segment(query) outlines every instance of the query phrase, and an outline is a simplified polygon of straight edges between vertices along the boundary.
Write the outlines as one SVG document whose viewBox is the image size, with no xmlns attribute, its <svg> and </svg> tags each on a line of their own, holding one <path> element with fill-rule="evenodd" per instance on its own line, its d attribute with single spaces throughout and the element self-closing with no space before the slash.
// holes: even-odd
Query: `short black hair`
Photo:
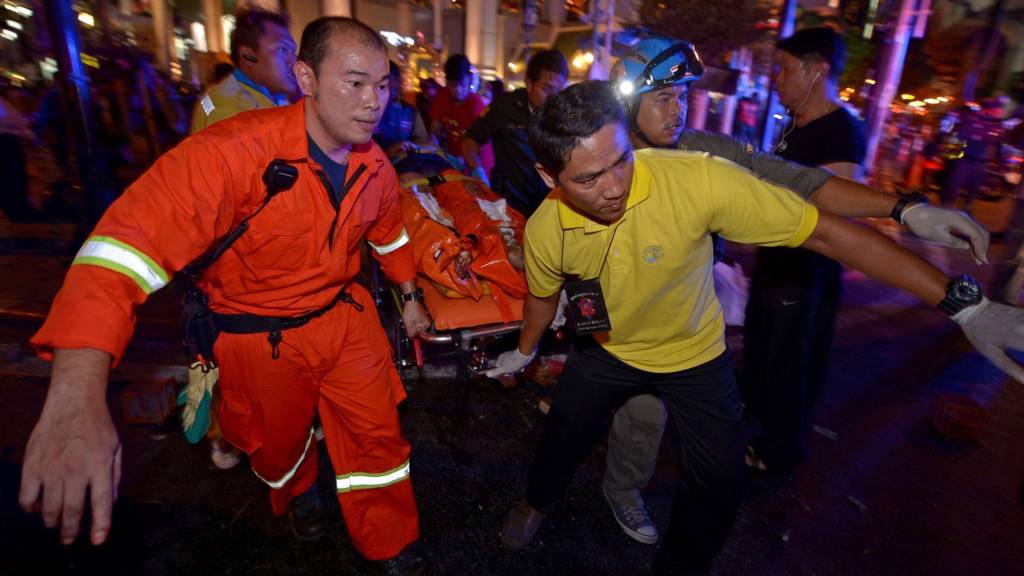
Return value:
<svg viewBox="0 0 1024 576">
<path fill-rule="evenodd" d="M 818 27 L 801 30 L 777 43 L 777 48 L 803 61 L 823 61 L 829 64 L 830 68 L 829 76 L 833 80 L 837 80 L 843 71 L 846 60 L 846 46 L 842 36 L 832 29 L 827 27 Z"/>
<path fill-rule="evenodd" d="M 447 83 L 459 82 L 471 74 L 471 64 L 467 56 L 463 54 L 453 54 L 445 61 L 444 68 Z"/>
<path fill-rule="evenodd" d="M 245 8 L 235 13 L 235 24 L 230 36 L 230 58 L 235 67 L 239 63 L 241 47 L 248 47 L 255 51 L 259 49 L 259 39 L 265 33 L 267 24 L 273 24 L 288 29 L 289 25 L 288 16 L 284 13 L 279 13 L 256 8 Z"/>
<path fill-rule="evenodd" d="M 376 31 L 360 21 L 346 17 L 323 17 L 309 23 L 305 28 L 302 34 L 298 58 L 310 66 L 315 74 L 319 74 L 319 67 L 328 51 L 330 39 L 336 34 L 355 41 L 360 45 L 377 49 L 387 54 L 387 47 Z"/>
<path fill-rule="evenodd" d="M 553 49 L 549 49 L 535 53 L 529 60 L 527 64 L 526 74 L 526 78 L 532 81 L 537 81 L 545 70 L 559 75 L 564 78 L 568 78 L 569 74 L 567 58 L 560 51 Z"/>
<path fill-rule="evenodd" d="M 389 76 L 401 76 L 401 70 L 398 64 L 393 60 L 389 60 Z"/>
<path fill-rule="evenodd" d="M 618 122 L 625 125 L 626 118 L 610 83 L 605 81 L 588 81 L 573 85 L 556 95 L 549 97 L 533 116 L 529 129 L 529 142 L 535 153 L 539 162 L 548 172 L 556 177 L 562 172 L 572 152 L 582 140 L 589 137 L 607 125 Z"/>
</svg>

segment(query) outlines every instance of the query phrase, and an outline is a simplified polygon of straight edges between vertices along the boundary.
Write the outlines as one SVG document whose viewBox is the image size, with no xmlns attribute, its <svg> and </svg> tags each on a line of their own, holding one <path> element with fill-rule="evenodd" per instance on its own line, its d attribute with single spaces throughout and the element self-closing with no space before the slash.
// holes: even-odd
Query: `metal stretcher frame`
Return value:
<svg viewBox="0 0 1024 576">
<path fill-rule="evenodd" d="M 397 288 L 392 285 L 384 286 L 378 264 L 374 260 L 373 269 L 374 297 L 382 318 L 387 317 L 385 313 L 387 297 L 384 293 L 390 293 L 390 301 L 396 313 L 391 315 L 392 324 L 386 331 L 392 346 L 397 367 L 403 368 L 415 365 L 419 368 L 423 368 L 423 359 L 421 343 L 453 347 L 457 357 L 455 382 L 456 388 L 456 415 L 460 417 L 464 416 L 469 384 L 473 377 L 485 369 L 485 349 L 492 340 L 501 336 L 518 332 L 522 326 L 522 321 L 497 324 L 493 323 L 469 328 L 460 328 L 441 331 L 434 331 L 418 336 L 416 341 L 410 343 L 408 338 L 405 334 L 400 312 Z M 415 359 L 409 360 L 410 347 Z"/>
</svg>

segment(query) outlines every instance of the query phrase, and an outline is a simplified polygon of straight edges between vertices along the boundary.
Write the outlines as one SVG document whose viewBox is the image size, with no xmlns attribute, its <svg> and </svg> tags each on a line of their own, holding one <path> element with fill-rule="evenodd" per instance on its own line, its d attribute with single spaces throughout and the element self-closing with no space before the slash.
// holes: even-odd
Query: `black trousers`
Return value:
<svg viewBox="0 0 1024 576">
<path fill-rule="evenodd" d="M 743 438 L 740 402 L 729 351 L 703 365 L 684 371 L 662 374 L 646 372 L 625 364 L 606 351 L 591 338 L 578 338 L 570 350 L 564 371 L 555 388 L 551 406 L 530 475 L 526 496 L 530 505 L 544 512 L 551 512 L 557 505 L 577 468 L 592 446 L 612 410 L 634 395 L 655 392 L 663 398 L 682 438 L 682 462 L 680 486 L 673 510 L 670 526 L 655 560 L 654 571 L 658 574 L 706 574 L 729 534 L 738 505 L 738 496 L 743 477 Z"/>
<path fill-rule="evenodd" d="M 764 433 L 752 443 L 758 455 L 771 470 L 786 473 L 805 459 L 807 437 L 813 407 L 827 379 L 828 362 L 835 322 L 841 299 L 841 266 L 835 261 L 804 249 L 770 248 L 760 250 L 752 278 L 744 331 L 744 356 L 743 399 L 751 413 L 760 416 Z"/>
</svg>

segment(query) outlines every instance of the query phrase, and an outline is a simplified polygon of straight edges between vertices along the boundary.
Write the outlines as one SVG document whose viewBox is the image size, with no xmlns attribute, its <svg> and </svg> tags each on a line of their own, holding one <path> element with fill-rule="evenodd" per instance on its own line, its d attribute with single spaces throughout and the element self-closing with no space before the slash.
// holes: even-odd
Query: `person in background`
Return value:
<svg viewBox="0 0 1024 576">
<path fill-rule="evenodd" d="M 505 94 L 505 86 L 503 81 L 499 77 L 491 80 L 484 82 L 481 87 L 480 93 L 486 104 L 489 106 L 498 98 Z"/>
<path fill-rule="evenodd" d="M 296 44 L 290 33 L 288 17 L 284 14 L 255 8 L 241 10 L 236 16 L 236 23 L 230 39 L 230 55 L 234 70 L 222 80 L 208 89 L 198 100 L 192 114 L 190 133 L 194 133 L 220 120 L 233 116 L 240 112 L 289 104 L 291 96 L 298 90 L 293 69 L 296 59 Z"/>
<path fill-rule="evenodd" d="M 746 96 L 740 99 L 737 106 L 736 121 L 736 130 L 735 135 L 737 140 L 751 144 L 756 148 L 758 147 L 758 131 L 757 127 L 758 119 L 758 104 L 753 98 Z"/>
<path fill-rule="evenodd" d="M 760 417 L 762 432 L 753 438 L 747 452 L 747 466 L 785 476 L 806 458 L 806 438 L 810 430 L 812 410 L 827 380 L 832 338 L 841 300 L 842 270 L 839 262 L 817 252 L 799 248 L 761 248 L 753 271 L 744 332 L 744 401 L 752 415 Z M 857 180 L 862 176 L 866 147 L 864 122 L 847 110 L 839 98 L 836 85 L 845 64 L 846 52 L 844 39 L 829 27 L 803 29 L 778 43 L 776 53 L 777 71 L 775 81 L 781 102 L 792 111 L 793 119 L 782 135 L 777 149 L 782 158 L 807 166 L 822 167 L 842 177 Z M 918 195 L 907 200 L 919 204 L 924 200 Z"/>
<path fill-rule="evenodd" d="M 568 65 L 565 57 L 558 50 L 546 50 L 533 54 L 527 65 L 525 87 L 497 98 L 481 117 L 473 123 L 463 140 L 463 156 L 469 173 L 489 184 L 491 188 L 506 199 L 512 208 L 529 217 L 548 193 L 549 189 L 535 169 L 536 157 L 528 141 L 528 126 L 533 113 L 550 96 L 565 88 L 568 76 Z M 480 150 L 486 143 L 492 143 L 495 154 L 495 164 L 491 174 L 487 174 Z"/>
<path fill-rule="evenodd" d="M 389 100 L 373 138 L 391 159 L 404 153 L 408 153 L 418 146 L 426 146 L 431 144 L 430 138 L 425 126 L 415 107 L 402 100 L 401 95 L 401 72 L 399 67 L 394 61 L 390 61 L 389 86 Z"/>
<path fill-rule="evenodd" d="M 980 104 L 980 111 L 967 105 L 961 111 L 957 137 L 963 146 L 963 156 L 953 161 L 941 194 L 943 205 L 952 206 L 956 204 L 962 190 L 966 192 L 963 205 L 965 210 L 969 210 L 971 202 L 978 194 L 987 177 L 990 163 L 1001 157 L 1001 147 L 1005 134 L 1005 130 L 1002 125 L 1003 116 L 1002 103 L 998 98 L 987 98 Z"/>
<path fill-rule="evenodd" d="M 415 105 L 424 123 L 428 128 L 432 126 L 430 111 L 433 102 L 436 98 L 438 93 L 442 88 L 433 78 L 421 79 L 419 85 L 419 90 L 415 96 Z"/>
<path fill-rule="evenodd" d="M 446 81 L 445 87 L 439 91 L 430 108 L 431 126 L 431 133 L 437 140 L 451 161 L 461 169 L 466 166 L 462 156 L 462 144 L 465 133 L 477 118 L 481 116 L 486 106 L 482 98 L 471 90 L 473 75 L 471 63 L 464 54 L 454 54 L 447 59 L 444 66 Z M 484 163 L 489 164 L 485 158 Z"/>
</svg>

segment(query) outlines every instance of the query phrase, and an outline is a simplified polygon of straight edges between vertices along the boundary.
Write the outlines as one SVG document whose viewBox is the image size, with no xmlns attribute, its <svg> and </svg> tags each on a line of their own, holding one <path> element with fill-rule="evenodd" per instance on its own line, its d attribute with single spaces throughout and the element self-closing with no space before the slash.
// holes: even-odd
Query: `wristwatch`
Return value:
<svg viewBox="0 0 1024 576">
<path fill-rule="evenodd" d="M 416 302 L 423 303 L 424 299 L 423 290 L 417 287 L 414 291 L 400 294 L 400 300 L 403 305 L 409 302 Z"/>
<path fill-rule="evenodd" d="M 897 222 L 903 224 L 902 216 L 905 209 L 912 204 L 928 204 L 928 198 L 923 194 L 919 192 L 913 192 L 906 194 L 902 194 L 897 202 L 893 207 L 890 213 L 890 217 Z"/>
<path fill-rule="evenodd" d="M 970 306 L 980 303 L 983 297 L 980 285 L 975 279 L 967 275 L 963 275 L 953 279 L 946 285 L 946 294 L 942 301 L 938 302 L 938 307 L 951 316 Z"/>
</svg>

